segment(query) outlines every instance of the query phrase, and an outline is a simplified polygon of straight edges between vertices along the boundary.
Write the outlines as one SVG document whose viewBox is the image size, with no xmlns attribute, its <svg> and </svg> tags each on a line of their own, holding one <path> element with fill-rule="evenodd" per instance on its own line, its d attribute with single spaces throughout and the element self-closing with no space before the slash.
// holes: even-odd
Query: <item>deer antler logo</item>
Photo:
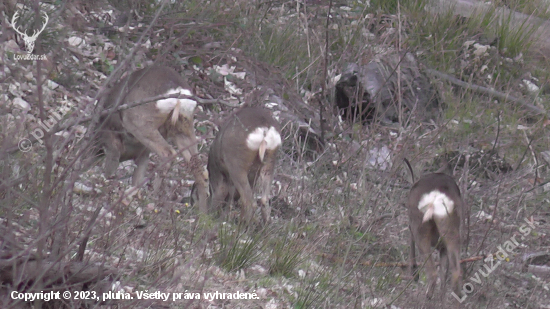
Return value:
<svg viewBox="0 0 550 309">
<path fill-rule="evenodd" d="M 29 54 L 33 52 L 35 44 L 35 42 L 38 36 L 45 28 L 49 20 L 49 18 L 46 12 L 43 12 L 44 16 L 44 23 L 41 29 L 37 31 L 38 30 L 34 30 L 32 35 L 31 36 L 27 35 L 26 30 L 25 32 L 21 32 L 15 25 L 16 21 L 19 17 L 19 12 L 15 12 L 12 18 L 11 22 L 11 26 L 15 31 L 21 35 L 25 43 L 25 46 L 26 50 Z"/>
</svg>

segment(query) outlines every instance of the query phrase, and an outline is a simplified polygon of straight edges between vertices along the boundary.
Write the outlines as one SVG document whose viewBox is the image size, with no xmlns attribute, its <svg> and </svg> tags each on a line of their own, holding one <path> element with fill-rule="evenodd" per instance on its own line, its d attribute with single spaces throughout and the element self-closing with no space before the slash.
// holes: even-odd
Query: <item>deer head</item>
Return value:
<svg viewBox="0 0 550 309">
<path fill-rule="evenodd" d="M 276 160 L 277 152 L 282 142 L 279 130 L 279 125 L 268 110 L 256 107 L 245 107 L 229 117 L 218 133 L 209 151 L 208 164 L 208 170 L 211 188 L 210 207 L 224 207 L 238 197 L 241 205 L 241 220 L 247 223 L 252 220 L 256 207 L 256 202 L 254 198 L 254 188 L 259 187 L 261 198 L 262 218 L 265 223 L 270 222 L 270 210 L 269 201 Z"/>
<path fill-rule="evenodd" d="M 132 178 L 132 186 L 138 186 L 144 178 L 151 150 L 164 159 L 171 158 L 177 153 L 167 140 L 173 140 L 183 155 L 186 161 L 190 163 L 197 185 L 199 200 L 199 209 L 206 212 L 208 177 L 198 156 L 197 143 L 193 125 L 195 107 L 197 103 L 191 97 L 191 89 L 186 80 L 171 68 L 163 66 L 155 66 L 136 71 L 114 85 L 107 95 L 102 98 L 99 105 L 101 109 L 113 108 L 121 104 L 136 102 L 144 99 L 161 95 L 180 94 L 177 98 L 170 98 L 162 99 L 116 112 L 102 118 L 102 127 L 100 131 L 100 143 L 105 154 L 105 169 L 107 177 L 111 177 L 117 169 L 119 162 L 133 159 L 137 165 Z"/>
<path fill-rule="evenodd" d="M 26 50 L 29 54 L 34 50 L 35 42 L 38 36 L 45 28 L 49 20 L 49 18 L 46 12 L 43 12 L 44 16 L 44 23 L 41 29 L 39 30 L 34 30 L 32 35 L 31 36 L 27 35 L 26 30 L 25 32 L 21 32 L 16 25 L 16 20 L 17 20 L 19 16 L 19 12 L 15 12 L 13 16 L 12 15 L 11 25 L 14 30 L 19 34 L 21 35 L 24 41 Z"/>
<path fill-rule="evenodd" d="M 433 246 L 440 252 L 440 276 L 442 284 L 442 288 L 444 292 L 448 271 L 451 271 L 451 284 L 455 294 L 460 295 L 462 276 L 460 261 L 461 242 L 460 237 L 460 213 L 464 206 L 460 191 L 454 179 L 449 175 L 441 173 L 432 173 L 422 177 L 413 185 L 408 196 L 407 205 L 410 221 L 409 226 L 411 234 L 410 249 L 410 258 L 411 272 L 417 281 L 418 275 L 416 268 L 415 242 L 418 246 L 422 262 L 426 261 L 425 265 L 428 281 L 427 297 L 432 298 L 436 283 L 437 276 L 436 267 L 431 255 Z M 414 181 L 414 174 L 409 162 L 405 159 L 406 164 L 409 168 Z"/>
</svg>

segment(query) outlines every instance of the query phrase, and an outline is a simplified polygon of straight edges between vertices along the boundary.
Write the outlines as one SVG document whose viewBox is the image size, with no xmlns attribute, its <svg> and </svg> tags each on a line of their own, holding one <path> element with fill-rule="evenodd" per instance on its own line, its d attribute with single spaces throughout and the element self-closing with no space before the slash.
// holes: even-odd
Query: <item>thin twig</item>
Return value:
<svg viewBox="0 0 550 309">
<path fill-rule="evenodd" d="M 530 139 L 525 131 L 523 131 L 525 137 L 528 142 L 528 148 L 531 152 L 533 157 L 533 159 L 535 162 L 534 168 L 535 172 L 535 177 L 533 185 L 533 187 L 536 187 L 537 183 L 538 175 L 538 160 L 535 152 L 532 147 L 532 140 L 534 139 Z"/>
<path fill-rule="evenodd" d="M 497 132 L 491 153 L 494 153 L 494 151 L 498 142 L 500 131 L 500 122 L 502 111 L 499 111 L 497 118 Z"/>
<path fill-rule="evenodd" d="M 196 100 L 199 104 L 212 104 L 219 103 L 231 107 L 238 107 L 239 105 L 232 104 L 224 100 L 218 99 L 203 99 L 193 95 L 171 94 L 166 95 L 160 95 L 144 99 L 134 102 L 124 104 L 102 111 L 101 113 L 75 120 L 68 123 L 63 123 L 59 122 L 48 131 L 49 134 L 54 134 L 61 131 L 66 130 L 76 125 L 88 122 L 97 117 L 107 116 L 109 114 L 139 106 L 158 100 L 170 98 L 183 98 Z M 19 148 L 16 144 L 5 151 L 9 154 L 19 151 Z M 29 136 L 29 139 L 33 144 L 37 142 L 36 138 Z"/>
<path fill-rule="evenodd" d="M 327 15 L 326 20 L 325 35 L 324 62 L 323 75 L 323 79 L 321 82 L 321 94 L 322 94 L 321 98 L 326 98 L 326 88 L 328 64 L 329 37 L 330 15 L 333 2 L 330 0 L 329 3 Z M 324 104 L 322 99 L 319 99 L 320 111 L 319 109 L 320 119 L 321 133 L 320 140 L 323 147 L 325 143 L 325 138 L 326 126 L 324 118 L 325 108 Z"/>
<path fill-rule="evenodd" d="M 510 101 L 514 103 L 518 104 L 538 114 L 544 114 L 550 116 L 547 111 L 543 109 L 531 104 L 520 98 L 516 98 L 516 97 L 481 86 L 470 83 L 464 82 L 454 77 L 436 70 L 430 69 L 426 69 L 426 72 L 443 79 L 448 81 L 454 84 L 462 87 L 466 89 L 470 89 L 474 91 L 492 96 L 505 101 Z"/>
<path fill-rule="evenodd" d="M 525 150 L 517 164 L 515 169 L 513 170 L 518 170 L 521 164 L 525 158 L 525 157 L 527 153 L 530 149 L 531 147 L 531 143 L 532 143 L 534 139 L 529 140 L 528 138 L 528 144 Z"/>
</svg>

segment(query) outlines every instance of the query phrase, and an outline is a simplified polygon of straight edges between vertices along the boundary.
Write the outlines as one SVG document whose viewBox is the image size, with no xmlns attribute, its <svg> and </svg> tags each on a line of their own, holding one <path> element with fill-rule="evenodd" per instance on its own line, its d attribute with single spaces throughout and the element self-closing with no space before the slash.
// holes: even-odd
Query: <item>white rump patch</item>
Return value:
<svg viewBox="0 0 550 309">
<path fill-rule="evenodd" d="M 197 102 L 191 99 L 166 98 L 168 99 L 161 99 L 156 102 L 156 106 L 159 111 L 164 114 L 167 114 L 174 110 L 177 105 L 179 100 L 180 106 L 180 112 L 188 117 L 193 115 L 197 104 Z M 168 90 L 165 95 L 175 94 L 188 95 L 192 95 L 191 91 L 181 87 L 176 88 Z"/>
<path fill-rule="evenodd" d="M 277 130 L 273 127 L 268 128 L 266 127 L 258 127 L 252 132 L 248 135 L 247 140 L 247 147 L 252 150 L 256 151 L 260 149 L 260 145 L 265 141 L 264 145 L 266 149 L 271 150 L 275 149 L 280 146 L 282 142 L 281 137 Z"/>
<path fill-rule="evenodd" d="M 440 218 L 446 217 L 453 212 L 454 208 L 454 202 L 445 194 L 437 190 L 434 190 L 422 196 L 418 205 L 418 209 L 424 214 L 423 222 L 430 220 L 434 216 Z"/>
</svg>

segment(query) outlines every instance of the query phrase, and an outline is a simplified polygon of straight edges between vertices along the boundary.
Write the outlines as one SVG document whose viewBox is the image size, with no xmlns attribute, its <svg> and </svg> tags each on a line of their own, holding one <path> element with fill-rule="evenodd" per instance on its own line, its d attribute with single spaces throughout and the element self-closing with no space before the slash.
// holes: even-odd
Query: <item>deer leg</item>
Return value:
<svg viewBox="0 0 550 309">
<path fill-rule="evenodd" d="M 124 147 L 121 140 L 112 132 L 106 132 L 103 138 L 105 141 L 104 145 L 105 159 L 105 163 L 104 170 L 106 178 L 113 178 L 114 175 L 118 167 L 121 155 Z"/>
<path fill-rule="evenodd" d="M 258 182 L 261 196 L 262 218 L 265 224 L 269 223 L 271 219 L 270 212 L 271 214 L 271 209 L 269 204 L 269 200 L 274 173 L 275 159 L 275 153 L 270 153 L 266 154 L 266 158 L 267 157 L 259 172 L 259 177 Z"/>
<path fill-rule="evenodd" d="M 447 250 L 448 264 L 449 271 L 451 274 L 451 285 L 454 292 L 458 295 L 460 294 L 462 283 L 462 274 L 460 262 L 460 219 L 454 213 L 438 226 L 441 236 L 443 234 L 445 246 Z"/>
<path fill-rule="evenodd" d="M 143 150 L 138 156 L 135 160 L 134 160 L 137 166 L 135 170 L 134 171 L 132 178 L 132 185 L 136 187 L 140 185 L 145 177 L 145 175 L 149 161 L 149 157 L 150 151 L 147 149 L 143 149 Z"/>
<path fill-rule="evenodd" d="M 176 131 L 171 134 L 175 140 L 178 150 L 182 152 L 185 159 L 189 162 L 192 156 L 198 154 L 197 145 L 198 144 L 194 130 L 192 118 L 191 120 L 183 117 L 181 117 L 175 125 Z"/>
<path fill-rule="evenodd" d="M 241 207 L 241 219 L 243 222 L 250 223 L 253 218 L 255 210 L 255 203 L 253 195 L 253 192 L 248 179 L 248 175 L 243 172 L 249 169 L 247 168 L 240 168 L 238 164 L 227 164 L 228 166 L 229 176 L 232 181 L 236 189 L 240 196 Z"/>
<path fill-rule="evenodd" d="M 410 267 L 411 276 L 413 277 L 416 282 L 418 282 L 419 278 L 419 276 L 416 259 L 415 248 L 415 244 L 414 235 L 412 229 L 412 228 L 409 224 L 410 238 L 410 253 L 409 257 Z"/>
<path fill-rule="evenodd" d="M 198 154 L 197 144 L 197 140 L 195 135 L 194 133 L 189 136 L 181 134 L 174 135 L 173 137 L 177 146 L 178 150 L 182 153 L 186 161 L 188 162 L 191 160 L 192 156 Z"/>
<path fill-rule="evenodd" d="M 133 122 L 123 118 L 123 125 L 125 129 L 133 134 L 135 138 L 150 150 L 156 153 L 165 161 L 175 155 L 176 151 L 171 147 L 161 134 L 157 128 L 153 126 L 149 122 L 141 123 L 139 127 Z M 153 182 L 153 189 L 156 194 L 161 187 L 164 174 L 169 170 L 169 166 L 163 165 L 160 179 L 155 179 Z M 164 165 L 167 162 L 163 162 Z"/>
<path fill-rule="evenodd" d="M 227 203 L 225 209 L 226 215 L 228 215 L 232 209 L 236 209 L 238 206 L 238 201 L 240 200 L 240 196 L 236 191 L 236 187 L 232 184 L 230 185 L 229 186 L 229 191 Z"/>
<path fill-rule="evenodd" d="M 418 247 L 420 254 L 421 261 L 425 261 L 425 266 L 428 288 L 426 293 L 427 299 L 432 299 L 437 279 L 437 271 L 433 260 L 431 255 L 432 229 L 428 226 L 424 225 L 424 227 L 418 230 L 416 240 L 418 244 Z"/>
<path fill-rule="evenodd" d="M 217 213 L 224 213 L 223 209 L 228 207 L 227 202 L 229 195 L 229 186 L 226 181 L 226 180 L 214 178 L 215 179 L 211 182 L 212 194 L 211 198 L 210 207 Z M 224 177 L 221 175 L 217 175 L 221 178 Z"/>
<path fill-rule="evenodd" d="M 449 250 L 448 254 L 449 268 L 451 272 L 451 285 L 453 290 L 457 295 L 461 295 L 462 278 L 462 274 L 460 262 L 460 258 L 459 254 L 460 250 L 452 245 L 448 250 Z"/>
<path fill-rule="evenodd" d="M 448 270 L 449 264 L 447 248 L 443 245 L 442 245 L 439 251 L 440 255 L 440 270 L 441 289 L 442 293 L 446 293 L 446 285 L 448 274 Z"/>
<path fill-rule="evenodd" d="M 122 202 L 123 204 L 128 205 L 132 201 L 133 196 L 137 194 L 138 199 L 141 199 L 140 187 L 144 178 L 145 178 L 145 174 L 149 160 L 149 153 L 150 153 L 148 149 L 144 148 L 138 156 L 134 161 L 137 166 L 134 171 L 132 178 L 132 186 L 126 190 L 124 194 L 125 196 Z"/>
<path fill-rule="evenodd" d="M 152 151 L 159 155 L 161 158 L 166 159 L 176 154 L 176 151 L 168 143 L 160 133 L 157 128 L 149 126 L 144 126 L 140 127 L 131 122 L 127 121 L 123 121 L 123 125 L 125 129 L 133 134 L 136 139 Z"/>
<path fill-rule="evenodd" d="M 179 119 L 178 123 L 176 125 L 176 132 L 173 136 L 179 151 L 181 151 L 185 159 L 190 165 L 195 180 L 198 198 L 198 207 L 203 213 L 207 213 L 208 205 L 208 173 L 198 156 L 197 141 L 193 126 L 193 121 L 184 117 Z"/>
</svg>

